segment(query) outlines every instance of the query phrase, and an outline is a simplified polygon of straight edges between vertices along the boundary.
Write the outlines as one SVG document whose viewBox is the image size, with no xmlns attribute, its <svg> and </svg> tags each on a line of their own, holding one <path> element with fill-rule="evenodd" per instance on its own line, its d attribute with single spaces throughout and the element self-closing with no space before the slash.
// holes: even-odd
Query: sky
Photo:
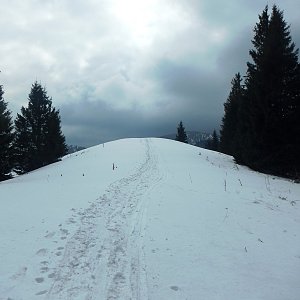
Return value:
<svg viewBox="0 0 300 300">
<path fill-rule="evenodd" d="M 223 113 L 223 105 L 229 93 L 231 80 L 238 71 L 245 75 L 254 27 L 259 15 L 267 4 L 271 7 L 274 3 L 260 0 L 114 0 L 0 0 L 1 10 L 0 82 L 5 92 L 4 98 L 14 116 L 20 112 L 21 106 L 27 106 L 31 85 L 36 81 L 40 82 L 46 89 L 53 102 L 53 106 L 60 110 L 62 130 L 68 144 L 89 146 L 120 138 L 160 136 L 176 132 L 177 125 L 182 120 L 186 130 L 208 132 L 219 130 Z M 284 10 L 284 18 L 291 27 L 291 34 L 296 46 L 300 48 L 300 0 L 281 0 L 276 2 L 280 9 Z"/>
</svg>

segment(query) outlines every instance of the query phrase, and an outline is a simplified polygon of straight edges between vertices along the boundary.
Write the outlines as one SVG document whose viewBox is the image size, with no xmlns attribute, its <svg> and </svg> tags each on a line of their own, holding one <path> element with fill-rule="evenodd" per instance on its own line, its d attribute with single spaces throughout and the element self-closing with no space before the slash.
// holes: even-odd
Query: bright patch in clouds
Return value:
<svg viewBox="0 0 300 300">
<path fill-rule="evenodd" d="M 142 1 L 138 0 L 134 0 L 122 1 L 118 0 L 113 2 L 112 10 L 117 19 L 119 20 L 120 24 L 124 29 L 129 31 L 131 38 L 140 46 L 148 45 L 150 41 L 154 34 L 153 22 L 155 19 L 156 11 L 158 10 L 158 6 L 157 1 L 152 1 L 146 0 Z"/>
</svg>

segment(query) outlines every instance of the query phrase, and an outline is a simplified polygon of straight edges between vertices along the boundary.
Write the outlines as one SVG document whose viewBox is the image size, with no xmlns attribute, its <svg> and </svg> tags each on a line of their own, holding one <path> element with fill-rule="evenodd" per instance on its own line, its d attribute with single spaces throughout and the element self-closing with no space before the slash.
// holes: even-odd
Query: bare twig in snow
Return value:
<svg viewBox="0 0 300 300">
<path fill-rule="evenodd" d="M 222 222 L 223 222 L 227 219 L 225 218 L 228 218 L 228 208 L 224 208 L 226 209 L 226 214 Z"/>
</svg>

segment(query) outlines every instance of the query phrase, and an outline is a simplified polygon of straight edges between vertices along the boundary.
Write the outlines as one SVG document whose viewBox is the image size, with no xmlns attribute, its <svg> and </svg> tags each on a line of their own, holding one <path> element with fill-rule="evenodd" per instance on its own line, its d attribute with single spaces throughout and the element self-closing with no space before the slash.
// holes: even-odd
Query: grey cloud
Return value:
<svg viewBox="0 0 300 300">
<path fill-rule="evenodd" d="M 174 111 L 180 112 L 187 120 L 192 119 L 191 125 L 195 128 L 205 128 L 205 130 L 212 130 L 214 126 L 217 130 L 217 128 L 223 113 L 223 103 L 226 99 L 224 93 L 227 83 L 222 71 L 218 69 L 212 70 L 201 69 L 201 65 L 182 65 L 178 63 L 166 60 L 162 60 L 153 71 L 153 75 L 159 83 L 161 91 L 169 96 L 168 104 L 172 107 Z"/>
<path fill-rule="evenodd" d="M 223 114 L 223 104 L 229 93 L 231 79 L 236 72 L 245 73 L 249 50 L 251 46 L 252 30 L 265 4 L 262 0 L 244 1 L 234 0 L 225 2 L 221 0 L 200 1 L 196 0 L 168 0 L 153 2 L 156 6 L 145 32 L 139 32 L 140 28 L 131 24 L 123 26 L 117 15 L 113 14 L 113 5 L 124 2 L 115 0 L 73 0 L 31 0 L 25 1 L 13 0 L 2 4 L 0 24 L 2 28 L 0 54 L 1 58 L 0 77 L 10 109 L 17 113 L 22 105 L 26 105 L 31 85 L 36 79 L 45 85 L 49 96 L 53 97 L 53 103 L 61 112 L 63 130 L 69 142 L 86 146 L 117 138 L 136 136 L 158 136 L 174 132 L 179 121 L 183 120 L 185 127 L 189 130 L 211 131 L 218 128 Z M 284 11 L 287 22 L 292 24 L 291 30 L 296 46 L 300 46 L 299 18 L 300 2 L 296 0 L 285 0 L 280 6 Z"/>
<path fill-rule="evenodd" d="M 122 110 L 112 108 L 107 104 L 99 100 L 97 101 L 82 101 L 76 104 L 72 104 L 72 103 L 61 106 L 60 110 L 63 121 L 63 128 L 66 136 L 69 143 L 87 146 L 116 139 L 127 137 L 160 136 L 169 132 L 173 132 L 177 122 L 172 121 L 172 118 L 166 118 L 165 112 L 162 112 L 153 119 L 151 115 L 144 112 L 138 109 Z"/>
<path fill-rule="evenodd" d="M 253 48 L 253 46 L 251 43 L 252 37 L 253 39 L 252 27 L 249 27 L 242 30 L 234 36 L 226 46 L 220 53 L 217 59 L 218 68 L 222 75 L 228 79 L 232 78 L 237 72 L 240 72 L 242 75 L 245 74 L 247 67 L 247 63 L 250 59 L 249 50 Z"/>
</svg>

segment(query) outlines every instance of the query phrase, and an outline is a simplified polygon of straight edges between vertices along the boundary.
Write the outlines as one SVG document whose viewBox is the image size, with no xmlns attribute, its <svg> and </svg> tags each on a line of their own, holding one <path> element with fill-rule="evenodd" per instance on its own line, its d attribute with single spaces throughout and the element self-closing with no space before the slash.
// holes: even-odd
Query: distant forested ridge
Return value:
<svg viewBox="0 0 300 300">
<path fill-rule="evenodd" d="M 186 131 L 188 141 L 188 145 L 189 144 L 200 147 L 205 147 L 206 144 L 208 139 L 212 138 L 212 135 L 208 133 L 201 132 L 195 131 Z M 160 137 L 162 138 L 176 140 L 176 133 L 172 133 L 174 134 L 170 134 L 162 136 Z"/>
</svg>

